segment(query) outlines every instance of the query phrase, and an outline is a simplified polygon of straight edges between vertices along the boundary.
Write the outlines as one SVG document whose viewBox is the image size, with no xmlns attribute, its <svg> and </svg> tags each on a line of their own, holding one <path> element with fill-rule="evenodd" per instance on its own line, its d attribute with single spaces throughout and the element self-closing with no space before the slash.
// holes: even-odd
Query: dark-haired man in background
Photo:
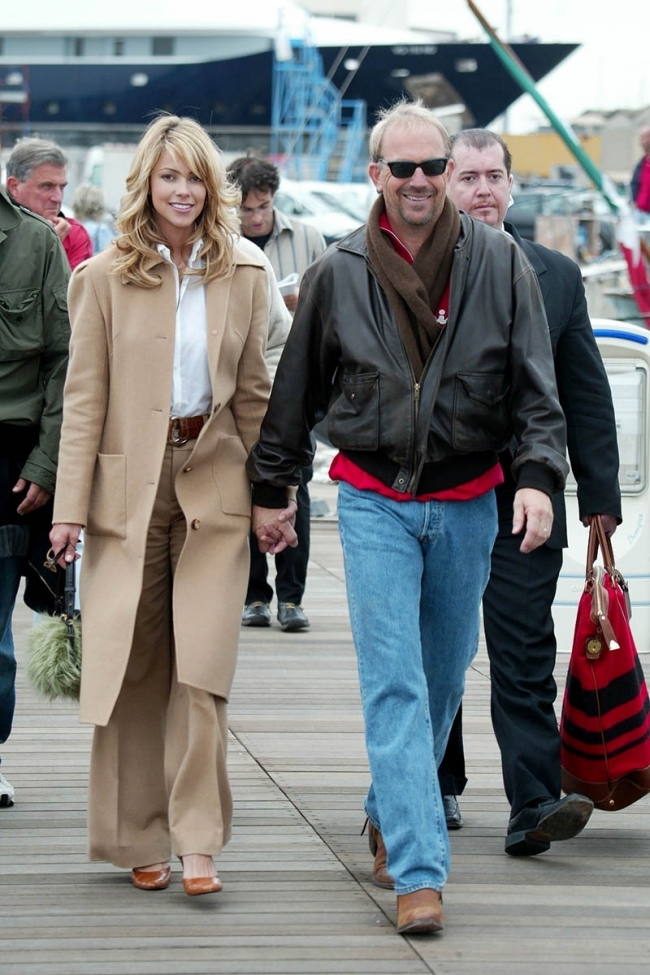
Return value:
<svg viewBox="0 0 650 975">
<path fill-rule="evenodd" d="M 490 577 L 483 599 L 483 620 L 490 662 L 492 722 L 501 752 L 504 786 L 512 809 L 504 848 L 508 854 L 523 856 L 545 852 L 553 841 L 573 838 L 585 825 L 590 813 L 590 801 L 576 795 L 560 799 L 560 739 L 554 708 L 556 686 L 553 676 L 556 646 L 551 609 L 562 564 L 562 548 L 567 546 L 566 513 L 562 491 L 553 496 L 554 519 L 552 532 L 545 544 L 524 556 L 510 527 L 515 485 L 511 473 L 513 451 L 500 454 L 506 482 L 496 489 L 500 527 L 492 553 Z M 481 222 L 509 234 L 525 252 L 539 282 L 549 327 L 559 397 L 566 419 L 569 457 L 576 481 L 580 517 L 586 524 L 590 515 L 601 514 L 606 532 L 611 535 L 621 520 L 617 438 L 611 391 L 589 319 L 579 266 L 566 256 L 523 238 L 505 221 L 512 183 L 510 152 L 501 137 L 485 129 L 469 129 L 453 138 L 447 192 L 459 208 Z M 449 790 L 461 791 L 465 781 L 460 714 L 452 730 L 447 752 L 439 770 L 449 826 L 458 828 L 462 822 Z"/>
<path fill-rule="evenodd" d="M 240 186 L 242 193 L 240 212 L 242 234 L 260 247 L 268 258 L 280 283 L 292 274 L 296 276 L 296 283 L 289 292 L 282 288 L 285 303 L 292 316 L 297 306 L 300 279 L 309 265 L 325 250 L 326 244 L 319 230 L 288 217 L 274 207 L 274 197 L 280 183 L 280 175 L 276 166 L 269 161 L 250 156 L 237 158 L 228 169 L 229 177 Z M 298 631 L 309 627 L 309 621 L 301 605 L 305 588 L 310 546 L 310 500 L 308 484 L 314 470 L 310 466 L 303 469 L 297 496 L 298 546 L 279 553 L 275 558 L 276 577 L 275 586 L 278 603 L 278 620 L 284 631 Z M 251 567 L 242 624 L 246 626 L 267 627 L 271 621 L 270 604 L 274 590 L 269 583 L 267 557 L 260 552 L 255 535 L 250 533 Z M 273 378 L 277 361 L 270 361 L 267 356 L 267 364 Z"/>
</svg>

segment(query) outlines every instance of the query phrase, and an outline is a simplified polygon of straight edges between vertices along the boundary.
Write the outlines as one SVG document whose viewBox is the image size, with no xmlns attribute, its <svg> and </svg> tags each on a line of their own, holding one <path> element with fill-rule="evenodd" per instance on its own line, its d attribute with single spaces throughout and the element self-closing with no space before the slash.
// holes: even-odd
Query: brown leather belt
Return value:
<svg viewBox="0 0 650 975">
<path fill-rule="evenodd" d="M 208 418 L 208 414 L 192 417 L 170 417 L 167 442 L 176 445 L 181 445 L 186 443 L 190 440 L 196 439 Z"/>
</svg>

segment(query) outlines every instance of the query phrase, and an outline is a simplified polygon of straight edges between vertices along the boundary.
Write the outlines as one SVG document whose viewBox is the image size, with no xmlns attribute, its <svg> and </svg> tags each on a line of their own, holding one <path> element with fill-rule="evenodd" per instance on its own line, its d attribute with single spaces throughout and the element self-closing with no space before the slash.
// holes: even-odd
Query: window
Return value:
<svg viewBox="0 0 650 975">
<path fill-rule="evenodd" d="M 79 57 L 83 56 L 85 53 L 85 38 L 81 37 L 74 37 L 73 40 L 73 52 L 74 56 Z"/>
<path fill-rule="evenodd" d="M 170 36 L 158 36 L 152 38 L 152 54 L 155 56 L 169 56 L 174 54 L 174 38 Z"/>
<path fill-rule="evenodd" d="M 124 56 L 125 42 L 123 38 L 115 38 L 113 42 L 113 54 L 116 56 Z"/>
</svg>

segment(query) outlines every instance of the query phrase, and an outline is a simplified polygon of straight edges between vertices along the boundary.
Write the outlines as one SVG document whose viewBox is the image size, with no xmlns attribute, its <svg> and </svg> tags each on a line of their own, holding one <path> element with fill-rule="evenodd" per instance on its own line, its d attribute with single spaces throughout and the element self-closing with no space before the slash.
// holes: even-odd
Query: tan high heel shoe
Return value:
<svg viewBox="0 0 650 975">
<path fill-rule="evenodd" d="M 138 868 L 133 868 L 131 872 L 131 880 L 134 886 L 143 890 L 160 890 L 164 889 L 169 885 L 171 876 L 171 870 L 169 865 L 167 865 L 155 870 L 150 870 Z"/>
<path fill-rule="evenodd" d="M 217 874 L 216 868 L 213 867 L 212 875 L 192 878 L 185 878 L 184 876 L 182 881 L 184 890 L 187 895 L 194 896 L 221 891 L 223 886 Z"/>
</svg>

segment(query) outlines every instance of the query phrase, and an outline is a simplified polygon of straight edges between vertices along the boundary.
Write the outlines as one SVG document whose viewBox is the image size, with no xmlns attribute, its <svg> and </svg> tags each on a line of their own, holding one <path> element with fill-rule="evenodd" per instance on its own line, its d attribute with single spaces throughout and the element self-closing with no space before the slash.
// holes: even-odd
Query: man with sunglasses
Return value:
<svg viewBox="0 0 650 975">
<path fill-rule="evenodd" d="M 510 471 L 513 454 L 511 447 L 500 455 L 506 481 L 496 490 L 500 527 L 492 553 L 490 579 L 483 600 L 483 619 L 491 672 L 491 715 L 501 754 L 504 785 L 511 809 L 504 850 L 512 856 L 529 856 L 547 852 L 552 842 L 573 838 L 584 828 L 593 808 L 591 801 L 574 793 L 561 799 L 560 738 L 554 707 L 557 689 L 553 676 L 556 653 L 552 606 L 567 540 L 566 513 L 562 491 L 553 496 L 554 527 L 545 544 L 523 557 L 510 531 L 509 519 L 515 487 Z M 539 281 L 549 326 L 559 397 L 566 417 L 569 456 L 576 481 L 579 510 L 584 523 L 594 514 L 601 514 L 606 532 L 612 535 L 621 519 L 616 423 L 610 388 L 590 322 L 580 269 L 572 259 L 519 236 L 515 228 L 505 221 L 513 181 L 509 148 L 499 135 L 484 129 L 468 129 L 453 138 L 447 194 L 465 212 L 486 225 L 508 232 L 523 249 Z M 465 784 L 461 718 L 458 714 L 440 770 L 441 786 L 447 809 L 453 805 L 451 793 L 460 794 Z"/>
<path fill-rule="evenodd" d="M 276 377 L 266 418 L 248 467 L 253 486 L 253 526 L 262 550 L 275 552 L 295 543 L 293 489 L 311 454 L 309 431 L 326 413 L 329 437 L 339 451 L 329 473 L 339 483 L 339 519 L 352 629 L 357 655 L 372 784 L 365 801 L 376 884 L 396 887 L 398 933 L 435 932 L 443 928 L 441 893 L 449 872 L 450 849 L 436 771 L 463 693 L 465 672 L 478 647 L 480 601 L 487 581 L 497 522 L 494 489 L 503 477 L 497 456 L 515 434 L 519 444 L 513 467 L 516 484 L 512 528 L 527 553 L 547 539 L 552 523 L 551 494 L 562 487 L 566 473 L 564 421 L 556 395 L 549 340 L 540 293 L 531 267 L 511 239 L 462 215 L 446 195 L 448 132 L 422 104 L 403 102 L 384 112 L 370 135 L 370 175 L 379 195 L 365 226 L 328 250 L 305 274 L 294 322 Z"/>
</svg>

